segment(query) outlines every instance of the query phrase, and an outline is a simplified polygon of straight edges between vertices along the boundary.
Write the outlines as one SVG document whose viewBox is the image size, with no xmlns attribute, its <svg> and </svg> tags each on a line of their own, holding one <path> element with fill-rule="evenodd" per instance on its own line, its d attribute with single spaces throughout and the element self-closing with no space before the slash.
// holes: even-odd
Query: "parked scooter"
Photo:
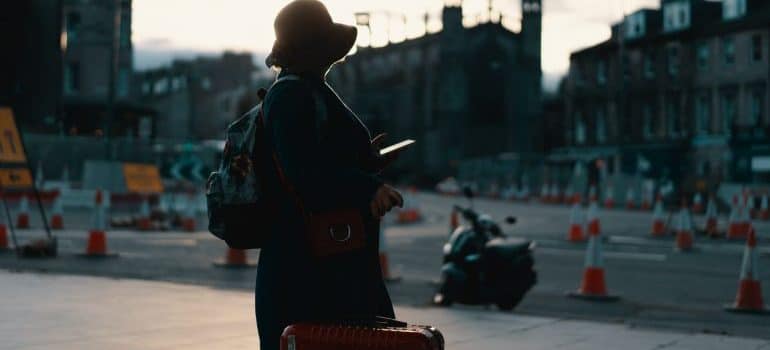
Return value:
<svg viewBox="0 0 770 350">
<path fill-rule="evenodd" d="M 470 226 L 461 225 L 452 234 L 443 248 L 444 257 L 439 286 L 433 300 L 436 305 L 449 306 L 453 303 L 480 305 L 496 304 L 500 310 L 510 311 L 519 304 L 525 295 L 536 283 L 537 275 L 534 269 L 533 250 L 536 243 L 524 239 L 507 237 L 496 222 L 489 215 L 477 213 L 472 206 L 473 191 L 466 187 L 463 192 L 471 205 L 467 208 L 454 206 L 453 210 L 457 211 Z M 513 225 L 516 221 L 515 217 L 507 217 L 506 222 Z"/>
</svg>

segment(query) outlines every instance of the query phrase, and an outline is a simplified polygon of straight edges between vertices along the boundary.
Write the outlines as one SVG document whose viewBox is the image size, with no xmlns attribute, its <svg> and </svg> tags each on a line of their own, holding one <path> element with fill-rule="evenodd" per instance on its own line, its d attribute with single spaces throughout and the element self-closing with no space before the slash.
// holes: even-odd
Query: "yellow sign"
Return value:
<svg viewBox="0 0 770 350">
<path fill-rule="evenodd" d="M 32 176 L 28 168 L 15 168 L 13 169 L 0 169 L 0 186 L 4 189 L 10 189 L 29 188 L 33 186 Z"/>
<path fill-rule="evenodd" d="M 0 107 L 0 163 L 26 163 L 26 158 L 19 133 L 14 120 L 13 114 L 10 108 L 4 107 Z"/>
<path fill-rule="evenodd" d="M 123 163 L 123 170 L 127 188 L 129 192 L 136 193 L 163 193 L 163 188 L 158 168 L 154 165 L 131 163 Z"/>
</svg>

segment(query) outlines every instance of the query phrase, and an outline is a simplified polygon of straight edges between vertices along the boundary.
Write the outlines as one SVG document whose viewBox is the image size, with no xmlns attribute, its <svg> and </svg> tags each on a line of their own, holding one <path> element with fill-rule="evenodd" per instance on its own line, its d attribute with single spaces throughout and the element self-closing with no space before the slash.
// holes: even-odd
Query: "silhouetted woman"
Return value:
<svg viewBox="0 0 770 350">
<path fill-rule="evenodd" d="M 308 228 L 296 202 L 288 191 L 277 191 L 279 226 L 275 230 L 273 239 L 260 252 L 256 291 L 256 311 L 261 348 L 267 350 L 278 349 L 280 336 L 285 326 L 300 321 L 330 321 L 344 319 L 363 319 L 379 316 L 394 317 L 391 301 L 382 279 L 378 255 L 379 219 L 391 208 L 402 204 L 401 195 L 375 175 L 393 159 L 382 159 L 377 152 L 381 138 L 371 139 L 368 129 L 325 82 L 325 76 L 332 65 L 343 59 L 353 46 L 357 35 L 356 28 L 334 23 L 323 4 L 314 0 L 295 0 L 282 9 L 275 20 L 276 41 L 265 64 L 280 69 L 278 81 L 268 92 L 264 102 L 264 111 L 267 135 L 274 148 L 278 164 L 307 212 L 321 212 L 349 208 L 357 208 L 363 218 L 366 237 L 365 246 L 352 251 L 320 258 L 314 256 L 308 243 Z"/>
</svg>

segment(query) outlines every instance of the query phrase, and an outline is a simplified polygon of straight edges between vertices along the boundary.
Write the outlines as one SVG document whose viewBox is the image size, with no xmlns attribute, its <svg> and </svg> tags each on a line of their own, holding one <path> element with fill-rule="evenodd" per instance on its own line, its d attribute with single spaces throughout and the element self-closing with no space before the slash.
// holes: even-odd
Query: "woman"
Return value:
<svg viewBox="0 0 770 350">
<path fill-rule="evenodd" d="M 295 322 L 371 318 L 375 316 L 394 317 L 392 303 L 382 280 L 378 256 L 379 218 L 394 207 L 402 205 L 401 195 L 375 175 L 393 159 L 384 159 L 377 153 L 382 136 L 370 141 L 369 131 L 325 82 L 325 75 L 332 65 L 344 58 L 355 43 L 356 28 L 333 23 L 324 5 L 314 0 L 296 0 L 282 9 L 275 20 L 276 40 L 266 65 L 280 69 L 278 81 L 268 92 L 263 105 L 267 135 L 275 151 L 277 165 L 292 190 L 277 191 L 279 224 L 272 241 L 261 250 L 256 287 L 256 314 L 262 349 L 278 349 L 280 336 L 286 326 Z M 346 208 L 357 208 L 364 220 L 366 243 L 363 248 L 322 258 L 314 257 L 308 245 L 308 229 L 302 213 L 330 211 Z M 297 196 L 303 210 L 298 209 Z"/>
</svg>

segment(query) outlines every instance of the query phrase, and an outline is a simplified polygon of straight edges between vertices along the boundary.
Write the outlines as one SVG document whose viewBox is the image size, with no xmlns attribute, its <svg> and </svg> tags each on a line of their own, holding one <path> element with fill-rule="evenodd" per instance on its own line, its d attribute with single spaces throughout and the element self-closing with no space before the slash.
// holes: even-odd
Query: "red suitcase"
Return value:
<svg viewBox="0 0 770 350">
<path fill-rule="evenodd" d="M 281 350 L 420 350 L 444 350 L 444 337 L 436 328 L 429 326 L 410 325 L 406 323 L 390 319 L 379 318 L 375 321 L 360 323 L 326 324 L 320 323 L 301 323 L 288 326 L 284 331 L 281 338 Z"/>
</svg>

